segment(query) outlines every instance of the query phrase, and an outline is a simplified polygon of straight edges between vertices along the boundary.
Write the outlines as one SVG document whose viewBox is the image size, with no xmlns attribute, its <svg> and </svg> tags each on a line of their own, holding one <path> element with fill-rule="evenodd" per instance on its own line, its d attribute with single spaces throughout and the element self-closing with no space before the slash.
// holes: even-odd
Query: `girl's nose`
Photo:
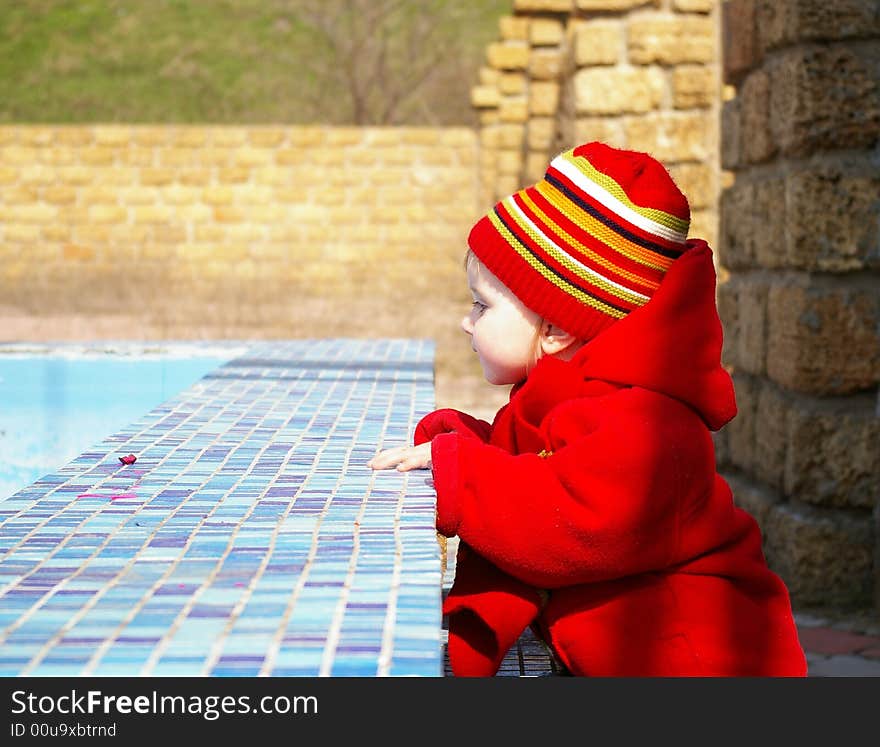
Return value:
<svg viewBox="0 0 880 747">
<path fill-rule="evenodd" d="M 467 315 L 462 318 L 461 327 L 466 334 L 472 335 L 473 331 L 473 327 L 470 315 Z"/>
</svg>

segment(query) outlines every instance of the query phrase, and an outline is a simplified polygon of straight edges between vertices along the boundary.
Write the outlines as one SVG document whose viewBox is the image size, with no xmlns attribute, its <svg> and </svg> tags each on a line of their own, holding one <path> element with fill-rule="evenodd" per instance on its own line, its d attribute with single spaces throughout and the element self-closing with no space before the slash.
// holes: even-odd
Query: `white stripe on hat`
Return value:
<svg viewBox="0 0 880 747">
<path fill-rule="evenodd" d="M 687 235 L 656 222 L 638 213 L 615 197 L 604 188 L 585 175 L 573 164 L 560 155 L 553 159 L 550 166 L 563 174 L 577 186 L 605 207 L 641 229 L 659 236 L 665 239 L 679 243 L 684 243 L 687 239 Z"/>
</svg>

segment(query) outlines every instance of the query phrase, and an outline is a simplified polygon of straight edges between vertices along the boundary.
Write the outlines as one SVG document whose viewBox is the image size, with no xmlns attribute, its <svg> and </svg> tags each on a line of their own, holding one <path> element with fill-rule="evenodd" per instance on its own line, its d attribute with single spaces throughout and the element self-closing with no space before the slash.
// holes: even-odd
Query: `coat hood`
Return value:
<svg viewBox="0 0 880 747">
<path fill-rule="evenodd" d="M 698 413 L 712 431 L 718 430 L 736 415 L 734 387 L 730 375 L 721 365 L 722 329 L 716 306 L 716 276 L 710 247 L 702 239 L 691 239 L 685 252 L 673 264 L 650 301 L 601 333 L 583 347 L 570 361 L 585 379 L 601 380 L 620 385 L 642 387 L 680 400 Z"/>
</svg>

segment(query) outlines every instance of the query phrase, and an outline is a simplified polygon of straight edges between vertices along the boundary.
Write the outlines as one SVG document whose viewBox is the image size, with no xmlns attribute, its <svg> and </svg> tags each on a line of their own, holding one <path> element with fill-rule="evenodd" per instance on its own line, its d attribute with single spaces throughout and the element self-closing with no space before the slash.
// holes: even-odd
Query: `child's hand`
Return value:
<svg viewBox="0 0 880 747">
<path fill-rule="evenodd" d="M 415 469 L 430 469 L 432 465 L 431 458 L 431 442 L 426 442 L 417 446 L 399 447 L 384 450 L 380 452 L 368 462 L 367 466 L 375 470 L 395 468 L 399 471 L 403 472 Z"/>
</svg>

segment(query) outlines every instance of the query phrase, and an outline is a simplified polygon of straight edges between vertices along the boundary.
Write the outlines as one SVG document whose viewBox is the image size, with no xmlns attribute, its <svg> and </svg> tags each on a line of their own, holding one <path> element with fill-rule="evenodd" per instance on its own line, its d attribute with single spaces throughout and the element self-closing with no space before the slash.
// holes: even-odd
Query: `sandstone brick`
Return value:
<svg viewBox="0 0 880 747">
<path fill-rule="evenodd" d="M 319 126 L 308 126 L 306 127 L 295 127 L 288 131 L 288 143 L 292 149 L 303 148 L 309 148 L 323 144 L 325 134 L 324 129 Z"/>
<path fill-rule="evenodd" d="M 529 25 L 529 33 L 528 38 L 532 46 L 553 46 L 558 45 L 563 41 L 564 35 L 564 28 L 563 23 L 555 19 L 543 18 L 533 18 Z"/>
<path fill-rule="evenodd" d="M 880 15 L 873 0 L 837 0 L 830 2 L 823 0 L 795 0 L 787 2 L 778 2 L 774 0 L 758 0 L 756 13 L 759 42 L 763 49 L 778 48 L 799 42 L 816 41 L 829 41 L 880 36 Z"/>
<path fill-rule="evenodd" d="M 410 145 L 427 146 L 439 146 L 441 137 L 439 130 L 434 128 L 422 127 L 411 127 L 403 129 L 403 135 L 400 142 Z"/>
<path fill-rule="evenodd" d="M 39 148 L 14 145 L 5 147 L 2 152 L 2 157 L 4 165 L 9 166 L 22 166 L 34 163 L 39 157 Z"/>
<path fill-rule="evenodd" d="M 673 180 L 687 197 L 692 211 L 714 205 L 716 201 L 714 170 L 709 164 L 697 163 L 686 163 L 684 164 L 671 164 L 668 168 Z"/>
<path fill-rule="evenodd" d="M 500 174 L 496 181 L 495 190 L 497 195 L 501 197 L 509 195 L 519 190 L 522 185 L 520 179 L 519 174 Z"/>
<path fill-rule="evenodd" d="M 208 143 L 209 135 L 208 131 L 203 127 L 197 126 L 184 126 L 182 127 L 176 127 L 171 130 L 169 141 L 174 147 L 181 148 L 190 149 L 203 147 Z"/>
<path fill-rule="evenodd" d="M 716 77 L 716 70 L 714 66 L 682 65 L 675 68 L 673 72 L 672 84 L 673 96 L 673 105 L 676 109 L 707 108 L 713 106 L 720 97 L 719 82 Z"/>
<path fill-rule="evenodd" d="M 735 84 L 760 61 L 759 45 L 757 41 L 755 0 L 727 0 L 721 3 L 721 24 L 722 78 L 725 83 Z"/>
<path fill-rule="evenodd" d="M 481 127 L 487 127 L 495 125 L 500 121 L 500 118 L 497 110 L 493 109 L 479 111 L 479 123 Z"/>
<path fill-rule="evenodd" d="M 43 193 L 43 199 L 47 202 L 54 205 L 65 204 L 73 204 L 76 200 L 76 191 L 67 186 L 48 187 Z"/>
<path fill-rule="evenodd" d="M 784 232 L 787 207 L 785 200 L 785 175 L 778 173 L 773 173 L 765 179 L 757 180 L 754 185 L 753 226 L 754 233 L 753 242 L 756 264 L 764 269 L 781 269 L 787 265 L 785 241 L 780 239 Z"/>
<path fill-rule="evenodd" d="M 99 146 L 120 147 L 127 146 L 131 139 L 131 133 L 130 128 L 110 125 L 108 126 L 96 126 L 93 130 L 95 144 Z"/>
<path fill-rule="evenodd" d="M 829 284 L 825 287 L 807 287 L 793 283 L 778 283 L 769 290 L 768 303 L 767 373 L 773 380 L 796 391 L 824 395 L 848 394 L 876 387 L 880 377 L 880 337 L 876 333 L 880 323 L 880 297 L 874 288 L 861 288 L 856 284 L 843 285 Z"/>
<path fill-rule="evenodd" d="M 492 86 L 497 86 L 501 75 L 500 71 L 484 65 L 479 68 L 478 79 L 479 85 Z"/>
<path fill-rule="evenodd" d="M 0 125 L 0 146 L 8 146 L 18 142 L 22 128 L 19 126 Z"/>
<path fill-rule="evenodd" d="M 659 16 L 636 16 L 631 19 L 628 28 L 628 48 L 630 61 L 639 64 L 659 63 L 672 65 L 689 62 L 709 63 L 715 60 L 716 46 L 714 27 L 711 19 L 700 16 Z"/>
<path fill-rule="evenodd" d="M 507 175 L 518 175 L 523 167 L 523 160 L 522 153 L 518 150 L 499 150 L 497 157 L 497 167 L 500 174 Z"/>
<path fill-rule="evenodd" d="M 555 120 L 551 117 L 535 117 L 529 120 L 527 132 L 527 145 L 530 150 L 547 152 L 553 143 L 555 138 L 556 129 Z"/>
<path fill-rule="evenodd" d="M 127 187 L 118 192 L 121 203 L 128 205 L 144 205 L 157 204 L 160 197 L 160 190 L 156 187 Z"/>
<path fill-rule="evenodd" d="M 110 205 L 92 205 L 89 209 L 89 218 L 91 222 L 100 224 L 117 223 L 122 223 L 126 221 L 128 216 L 127 210 L 121 207 Z"/>
<path fill-rule="evenodd" d="M 21 204 L 15 208 L 14 213 L 16 220 L 22 223 L 49 223 L 56 219 L 58 215 L 58 208 L 54 206 L 37 203 Z"/>
<path fill-rule="evenodd" d="M 525 97 L 520 98 L 507 98 L 503 99 L 499 108 L 499 117 L 501 122 L 508 123 L 525 123 L 528 119 L 528 103 Z"/>
<path fill-rule="evenodd" d="M 573 80 L 576 112 L 580 114 L 601 115 L 628 113 L 644 113 L 658 108 L 663 99 L 666 88 L 666 79 L 661 70 L 654 68 L 623 68 L 607 69 L 585 68 L 576 73 Z"/>
<path fill-rule="evenodd" d="M 86 262 L 95 260 L 96 254 L 94 248 L 75 244 L 66 244 L 62 249 L 62 259 L 66 261 L 84 261 Z"/>
<path fill-rule="evenodd" d="M 74 233 L 75 240 L 79 243 L 91 246 L 105 244 L 109 242 L 109 230 L 107 226 L 96 224 L 85 224 L 76 227 Z"/>
<path fill-rule="evenodd" d="M 541 179 L 544 175 L 550 159 L 545 151 L 531 151 L 526 154 L 526 161 L 523 175 L 526 181 L 533 183 Z"/>
<path fill-rule="evenodd" d="M 712 209 L 692 209 L 691 214 L 689 236 L 704 239 L 712 247 L 717 247 L 719 230 L 718 221 L 718 215 L 713 205 Z M 716 268 L 720 269 L 719 276 L 723 273 L 723 269 L 719 267 L 718 257 L 716 255 L 715 260 Z"/>
<path fill-rule="evenodd" d="M 721 110 L 720 157 L 722 168 L 736 170 L 745 164 L 742 154 L 742 147 L 741 108 L 739 98 L 722 102 Z"/>
<path fill-rule="evenodd" d="M 736 417 L 725 426 L 728 436 L 729 452 L 731 463 L 738 468 L 748 473 L 754 473 L 756 453 L 755 429 L 757 402 L 759 390 L 758 381 L 755 377 L 734 373 L 733 377 L 738 411 Z"/>
<path fill-rule="evenodd" d="M 857 44 L 834 44 L 795 48 L 781 53 L 778 61 L 770 70 L 770 123 L 772 135 L 783 155 L 797 157 L 809 155 L 819 150 L 832 150 L 850 148 L 871 148 L 880 138 L 880 97 L 876 94 L 880 85 L 880 45 L 865 42 Z"/>
<path fill-rule="evenodd" d="M 514 0 L 513 6 L 515 11 L 520 12 L 563 12 L 572 10 L 574 0 Z"/>
<path fill-rule="evenodd" d="M 137 146 L 131 146 L 120 151 L 117 156 L 118 163 L 128 166 L 143 167 L 152 167 L 157 162 L 158 158 L 156 151 L 154 149 Z"/>
<path fill-rule="evenodd" d="M 504 15 L 499 20 L 499 33 L 502 40 L 506 41 L 510 40 L 523 41 L 527 41 L 529 37 L 529 25 L 531 19 L 525 16 L 516 16 Z"/>
<path fill-rule="evenodd" d="M 18 142 L 26 146 L 44 146 L 51 145 L 54 139 L 55 132 L 54 128 L 38 126 L 21 126 L 17 136 Z"/>
<path fill-rule="evenodd" d="M 738 313 L 737 317 L 738 321 L 736 332 L 731 342 L 737 367 L 750 374 L 763 374 L 766 368 L 767 342 L 766 338 L 768 285 L 749 278 L 738 278 L 734 281 L 737 287 Z"/>
<path fill-rule="evenodd" d="M 876 415 L 872 395 L 849 397 L 844 401 L 796 397 L 789 397 L 785 419 L 787 452 L 784 468 L 784 492 L 804 502 L 831 508 L 855 508 L 872 509 L 877 505 L 880 488 L 880 420 Z"/>
<path fill-rule="evenodd" d="M 591 20 L 578 25 L 574 35 L 574 62 L 579 66 L 614 65 L 623 59 L 625 48 L 625 39 L 623 22 L 614 20 Z"/>
<path fill-rule="evenodd" d="M 562 70 L 563 58 L 562 52 L 558 49 L 544 48 L 533 48 L 529 56 L 528 69 L 529 73 L 534 80 L 555 80 L 559 78 Z"/>
<path fill-rule="evenodd" d="M 136 206 L 132 208 L 132 218 L 137 223 L 165 223 L 169 221 L 172 214 L 170 208 L 163 206 Z"/>
<path fill-rule="evenodd" d="M 678 161 L 705 161 L 712 157 L 714 133 L 714 119 L 710 114 L 699 111 L 687 112 L 655 113 L 650 116 L 625 118 L 624 125 L 628 144 L 631 149 L 648 152 L 663 162 L 669 164 Z"/>
<path fill-rule="evenodd" d="M 162 186 L 171 184 L 175 181 L 176 175 L 175 171 L 171 169 L 165 168 L 160 169 L 156 168 L 147 168 L 140 171 L 140 183 L 145 186 Z"/>
<path fill-rule="evenodd" d="M 175 131 L 173 128 L 162 126 L 136 126 L 131 129 L 131 135 L 130 142 L 136 145 L 150 147 L 166 145 L 172 140 Z"/>
<path fill-rule="evenodd" d="M 51 242 L 69 242 L 71 239 L 72 231 L 68 226 L 56 225 L 43 226 L 42 233 L 42 238 Z"/>
<path fill-rule="evenodd" d="M 721 262 L 729 269 L 745 269 L 755 265 L 755 239 L 758 228 L 754 215 L 755 191 L 753 182 L 747 179 L 738 179 L 732 186 L 722 191 L 719 204 L 720 243 L 719 252 Z"/>
<path fill-rule="evenodd" d="M 476 108 L 493 108 L 498 106 L 500 102 L 500 96 L 499 89 L 494 86 L 476 86 L 471 89 L 470 96 L 471 105 Z"/>
<path fill-rule="evenodd" d="M 502 72 L 498 82 L 498 90 L 505 95 L 518 95 L 526 93 L 527 87 L 527 78 L 525 74 L 520 72 Z"/>
<path fill-rule="evenodd" d="M 502 124 L 497 128 L 498 132 L 498 146 L 505 149 L 518 150 L 522 147 L 525 131 L 523 124 Z"/>
<path fill-rule="evenodd" d="M 551 116 L 555 114 L 558 108 L 560 87 L 558 83 L 543 81 L 534 81 L 529 88 L 529 112 L 531 115 L 544 116 Z"/>
<path fill-rule="evenodd" d="M 77 154 L 74 148 L 65 146 L 61 147 L 54 147 L 42 149 L 41 154 L 41 158 L 44 163 L 55 166 L 66 165 L 71 165 L 77 162 Z"/>
<path fill-rule="evenodd" d="M 4 191 L 2 205 L 9 206 L 29 206 L 35 204 L 39 201 L 39 189 L 34 185 L 22 185 L 13 187 Z M 18 214 L 8 210 L 8 215 L 3 219 L 8 220 L 13 219 Z"/>
<path fill-rule="evenodd" d="M 778 494 L 746 475 L 724 471 L 723 476 L 730 487 L 733 495 L 734 503 L 752 516 L 758 523 L 766 537 L 766 528 L 768 524 L 768 518 L 775 507 L 781 503 L 781 498 Z"/>
<path fill-rule="evenodd" d="M 214 147 L 223 148 L 238 148 L 246 145 L 247 137 L 247 130 L 241 127 L 220 126 L 211 128 L 211 136 L 210 141 Z"/>
<path fill-rule="evenodd" d="M 861 164 L 822 163 L 811 168 L 791 173 L 786 180 L 784 233 L 787 246 L 787 255 L 791 264 L 810 271 L 833 272 L 880 268 L 880 232 L 876 229 L 877 209 L 877 196 L 880 192 L 880 177 L 875 166 L 862 160 Z"/>
<path fill-rule="evenodd" d="M 683 12 L 710 13 L 716 6 L 718 0 L 674 0 L 673 7 L 677 10 Z"/>
<path fill-rule="evenodd" d="M 4 240 L 10 242 L 19 242 L 28 244 L 32 244 L 38 241 L 40 237 L 41 229 L 40 224 L 36 223 L 32 224 L 6 223 L 4 226 Z"/>
<path fill-rule="evenodd" d="M 757 163 L 768 160 L 776 154 L 776 144 L 771 134 L 770 119 L 770 76 L 762 70 L 757 70 L 749 75 L 742 86 L 741 101 L 742 118 L 740 123 L 742 130 L 743 157 L 747 163 Z"/>
<path fill-rule="evenodd" d="M 784 489 L 784 474 L 788 447 L 786 422 L 787 404 L 776 386 L 765 380 L 759 380 L 757 400 L 755 410 L 755 452 L 754 475 L 776 493 L 782 493 Z"/>
<path fill-rule="evenodd" d="M 524 43 L 512 42 L 502 43 L 496 42 L 490 44 L 487 48 L 487 61 L 494 68 L 500 70 L 522 70 L 527 68 L 529 64 L 529 49 L 528 45 Z"/>
<path fill-rule="evenodd" d="M 233 203 L 234 197 L 234 188 L 227 186 L 209 186 L 204 191 L 203 198 L 206 203 L 212 205 L 228 205 Z"/>
<path fill-rule="evenodd" d="M 605 142 L 614 147 L 624 148 L 626 144 L 621 122 L 615 118 L 601 117 L 579 117 L 574 124 L 573 139 L 575 143 L 588 142 L 596 140 Z"/>
<path fill-rule="evenodd" d="M 871 518 L 867 513 L 863 516 L 822 510 L 799 505 L 780 504 L 772 508 L 768 515 L 764 535 L 764 548 L 768 563 L 785 580 L 794 605 L 850 606 L 867 604 L 871 602 L 873 579 L 873 535 Z"/>
<path fill-rule="evenodd" d="M 618 11 L 629 10 L 644 6 L 650 6 L 659 7 L 662 0 L 576 0 L 576 6 L 579 10 L 594 11 Z"/>
</svg>

